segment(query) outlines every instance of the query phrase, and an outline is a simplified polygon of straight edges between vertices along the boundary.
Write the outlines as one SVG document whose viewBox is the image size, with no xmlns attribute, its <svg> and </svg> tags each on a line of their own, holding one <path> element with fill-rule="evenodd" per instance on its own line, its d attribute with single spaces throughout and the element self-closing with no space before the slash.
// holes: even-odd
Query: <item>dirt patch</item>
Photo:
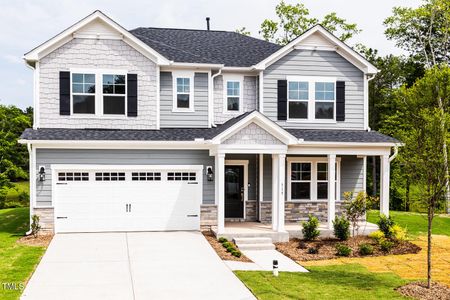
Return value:
<svg viewBox="0 0 450 300">
<path fill-rule="evenodd" d="M 349 257 L 363 257 L 359 252 L 359 245 L 364 244 L 370 244 L 373 248 L 373 254 L 364 256 L 364 257 L 377 256 L 383 256 L 391 254 L 397 255 L 400 254 L 405 254 L 418 253 L 421 249 L 420 247 L 408 241 L 397 242 L 390 252 L 387 253 L 382 251 L 377 243 L 373 239 L 366 236 L 356 236 L 358 237 L 353 237 L 346 241 L 338 241 L 340 240 L 330 238 L 307 242 L 299 239 L 291 239 L 286 243 L 276 243 L 276 249 L 285 255 L 296 261 L 327 260 L 326 259 L 340 258 L 336 254 L 336 244 L 342 244 L 346 245 L 352 249 L 352 251 Z M 316 249 L 318 253 L 309 253 L 310 249 Z"/>
<path fill-rule="evenodd" d="M 35 239 L 35 237 L 31 235 L 20 238 L 17 242 L 17 243 L 25 245 L 31 246 L 48 247 L 53 237 L 53 235 L 49 234 L 41 234 L 43 235 L 38 235 Z"/>
<path fill-rule="evenodd" d="M 212 247 L 216 252 L 222 260 L 228 260 L 244 262 L 253 262 L 249 259 L 243 254 L 239 258 L 232 255 L 223 247 L 221 243 L 219 243 L 215 236 L 211 233 L 207 232 L 203 232 L 203 234 Z"/>
<path fill-rule="evenodd" d="M 422 300 L 450 300 L 450 288 L 444 285 L 439 283 L 433 282 L 431 287 L 432 288 L 428 289 L 426 283 L 422 282 L 413 282 L 401 287 L 396 290 L 404 296 L 407 296 Z"/>
</svg>

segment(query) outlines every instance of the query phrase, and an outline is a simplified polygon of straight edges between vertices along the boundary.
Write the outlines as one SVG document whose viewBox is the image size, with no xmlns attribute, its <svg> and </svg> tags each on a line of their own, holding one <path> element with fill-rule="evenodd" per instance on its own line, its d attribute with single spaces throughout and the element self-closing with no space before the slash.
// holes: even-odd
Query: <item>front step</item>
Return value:
<svg viewBox="0 0 450 300">
<path fill-rule="evenodd" d="M 237 247 L 241 250 L 274 250 L 275 246 L 272 242 L 272 238 L 262 237 L 255 237 L 251 238 L 234 238 L 233 240 Z"/>
</svg>

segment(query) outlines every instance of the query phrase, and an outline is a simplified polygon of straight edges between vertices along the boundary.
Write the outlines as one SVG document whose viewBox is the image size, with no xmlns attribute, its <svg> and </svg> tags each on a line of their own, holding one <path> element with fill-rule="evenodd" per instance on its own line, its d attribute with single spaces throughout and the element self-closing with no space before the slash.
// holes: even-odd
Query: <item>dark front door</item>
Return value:
<svg viewBox="0 0 450 300">
<path fill-rule="evenodd" d="M 244 192 L 244 166 L 233 166 L 225 166 L 225 218 L 243 218 Z"/>
</svg>

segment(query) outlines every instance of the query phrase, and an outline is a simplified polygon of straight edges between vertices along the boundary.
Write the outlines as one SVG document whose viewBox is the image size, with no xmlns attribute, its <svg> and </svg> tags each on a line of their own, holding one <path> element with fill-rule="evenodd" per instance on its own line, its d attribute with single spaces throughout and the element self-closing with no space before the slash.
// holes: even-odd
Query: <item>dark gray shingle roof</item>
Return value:
<svg viewBox="0 0 450 300">
<path fill-rule="evenodd" d="M 168 59 L 176 62 L 191 63 L 199 63 L 222 64 L 226 66 L 243 67 L 248 67 L 256 64 L 281 48 L 281 46 L 262 40 L 240 34 L 235 32 L 209 30 L 201 30 L 158 28 L 147 28 L 141 27 L 129 31 L 149 46 Z"/>
<path fill-rule="evenodd" d="M 380 133 L 375 131 L 351 130 L 322 130 L 300 129 L 287 129 L 287 131 L 296 137 L 300 139 L 304 139 L 305 141 L 318 142 L 351 142 L 374 143 L 400 143 L 397 139 Z"/>
</svg>

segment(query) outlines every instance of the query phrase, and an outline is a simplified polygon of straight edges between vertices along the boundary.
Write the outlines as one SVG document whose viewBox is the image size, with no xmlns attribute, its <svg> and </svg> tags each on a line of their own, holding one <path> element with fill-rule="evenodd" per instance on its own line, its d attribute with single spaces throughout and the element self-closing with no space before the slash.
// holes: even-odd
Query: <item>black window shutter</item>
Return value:
<svg viewBox="0 0 450 300">
<path fill-rule="evenodd" d="M 336 121 L 345 121 L 345 81 L 337 81 L 336 84 Z"/>
<path fill-rule="evenodd" d="M 277 87 L 278 102 L 277 103 L 277 119 L 280 120 L 287 120 L 287 80 L 278 80 Z"/>
<path fill-rule="evenodd" d="M 137 87 L 137 74 L 127 74 L 127 112 L 129 117 L 137 117 L 138 103 L 138 99 L 137 94 L 138 96 Z"/>
<path fill-rule="evenodd" d="M 60 115 L 70 115 L 70 72 L 66 71 L 60 71 L 59 77 L 60 91 Z"/>
</svg>

